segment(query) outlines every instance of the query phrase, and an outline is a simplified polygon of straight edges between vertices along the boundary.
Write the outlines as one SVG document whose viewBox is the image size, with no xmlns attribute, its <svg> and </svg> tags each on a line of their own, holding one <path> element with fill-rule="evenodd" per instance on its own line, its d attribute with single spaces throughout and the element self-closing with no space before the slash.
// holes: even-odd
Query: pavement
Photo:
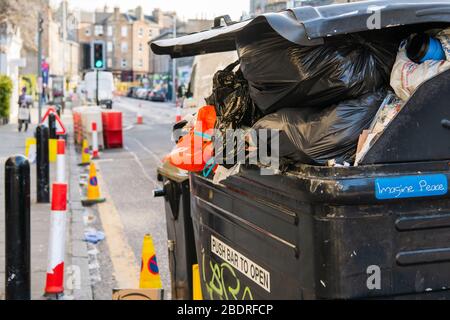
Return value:
<svg viewBox="0 0 450 320">
<path fill-rule="evenodd" d="M 89 276 L 87 246 L 83 240 L 84 232 L 83 209 L 80 202 L 78 182 L 74 177 L 73 172 L 76 166 L 76 154 L 72 145 L 68 150 L 66 171 L 67 177 L 73 178 L 69 182 L 69 203 L 67 215 L 67 224 L 65 270 L 65 295 L 59 299 L 92 300 L 92 289 Z M 50 204 L 36 204 L 36 166 L 32 163 L 31 168 L 31 270 L 31 295 L 33 300 L 42 300 L 44 291 L 47 266 L 48 244 L 50 221 Z M 33 136 L 35 125 L 32 125 L 27 133 L 18 133 L 16 124 L 0 125 L 0 136 L 2 140 L 0 147 L 0 181 L 4 181 L 4 165 L 9 156 L 25 153 L 25 138 Z M 0 299 L 4 299 L 5 287 L 5 236 L 4 187 L 0 186 Z M 71 113 L 67 112 L 62 119 L 70 128 Z M 50 178 L 51 182 L 55 176 L 55 164 L 51 164 Z M 32 123 L 37 124 L 37 111 L 32 109 Z"/>
<path fill-rule="evenodd" d="M 100 159 L 96 161 L 99 183 L 102 195 L 107 199 L 106 203 L 87 208 L 81 206 L 80 200 L 85 188 L 80 187 L 80 182 L 88 169 L 76 166 L 80 156 L 76 151 L 71 139 L 72 129 L 71 113 L 68 109 L 62 119 L 70 131 L 69 140 L 67 174 L 69 178 L 69 210 L 67 215 L 65 295 L 63 299 L 88 300 L 111 300 L 113 289 L 133 289 L 138 287 L 141 261 L 142 242 L 145 235 L 150 234 L 153 239 L 166 300 L 171 298 L 164 200 L 160 198 L 153 198 L 153 190 L 161 186 L 156 177 L 156 171 L 165 155 L 173 148 L 171 136 L 176 113 L 175 105 L 168 103 L 159 103 L 121 98 L 114 102 L 114 109 L 123 112 L 124 142 L 124 149 L 103 150 L 100 154 Z M 47 248 L 50 212 L 50 204 L 36 204 L 36 194 L 35 165 L 31 169 L 32 175 L 31 185 L 32 205 L 31 209 L 32 271 L 32 299 L 42 299 L 47 263 Z M 7 157 L 19 153 L 24 153 L 25 139 L 33 134 L 31 130 L 27 133 L 18 133 L 15 125 L 0 126 L 0 137 L 5 142 L 0 145 L 0 165 L 4 166 Z M 4 295 L 4 206 L 0 204 L 0 300 Z M 95 244 L 87 243 L 83 240 L 85 231 L 103 231 L 106 239 Z M 138 111 L 142 113 L 144 120 L 144 125 L 135 125 Z M 0 186 L 0 202 L 4 203 L 4 189 Z M 37 122 L 36 110 L 33 110 L 33 124 Z M 3 180 L 3 171 L 0 167 L 0 180 Z M 50 176 L 54 177 L 54 164 Z"/>
</svg>

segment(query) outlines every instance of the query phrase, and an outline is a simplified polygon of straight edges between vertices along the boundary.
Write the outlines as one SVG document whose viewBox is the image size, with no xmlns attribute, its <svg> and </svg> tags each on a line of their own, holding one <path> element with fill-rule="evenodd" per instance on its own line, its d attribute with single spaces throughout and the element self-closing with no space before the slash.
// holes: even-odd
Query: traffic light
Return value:
<svg viewBox="0 0 450 320">
<path fill-rule="evenodd" d="M 44 31 L 44 20 L 41 16 L 41 14 L 39 14 L 38 21 L 38 32 L 42 34 Z"/>
<path fill-rule="evenodd" d="M 105 43 L 102 41 L 96 41 L 92 43 L 92 60 L 91 60 L 93 65 L 92 66 L 93 69 L 105 69 L 106 66 L 105 61 Z"/>
</svg>

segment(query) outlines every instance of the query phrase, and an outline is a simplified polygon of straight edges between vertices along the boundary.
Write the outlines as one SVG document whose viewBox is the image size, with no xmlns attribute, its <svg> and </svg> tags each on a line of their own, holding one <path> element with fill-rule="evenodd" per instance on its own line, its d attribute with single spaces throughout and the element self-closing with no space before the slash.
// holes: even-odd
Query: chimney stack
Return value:
<svg viewBox="0 0 450 320">
<path fill-rule="evenodd" d="M 157 8 L 155 8 L 152 13 L 154 19 L 156 23 L 161 24 L 163 21 L 162 17 L 162 13 L 161 9 Z"/>
<path fill-rule="evenodd" d="M 114 7 L 114 18 L 115 20 L 119 20 L 120 18 L 120 8 L 118 7 Z"/>
<path fill-rule="evenodd" d="M 142 21 L 144 18 L 143 14 L 143 10 L 141 6 L 138 6 L 135 10 L 135 15 L 137 20 Z"/>
</svg>

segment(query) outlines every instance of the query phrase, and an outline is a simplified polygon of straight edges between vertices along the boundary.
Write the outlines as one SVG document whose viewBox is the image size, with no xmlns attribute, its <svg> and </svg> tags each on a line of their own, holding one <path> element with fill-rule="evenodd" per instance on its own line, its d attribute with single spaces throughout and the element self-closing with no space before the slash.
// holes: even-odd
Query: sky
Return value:
<svg viewBox="0 0 450 320">
<path fill-rule="evenodd" d="M 239 20 L 243 12 L 249 12 L 249 0 L 69 0 L 70 7 L 79 8 L 92 11 L 98 8 L 103 8 L 107 4 L 111 9 L 116 6 L 120 6 L 123 11 L 136 8 L 138 6 L 142 6 L 146 14 L 151 14 L 153 8 L 160 8 L 165 11 L 177 11 L 178 15 L 183 19 L 192 18 L 207 18 L 211 19 L 218 16 L 229 14 L 233 20 Z M 51 0 L 52 4 L 57 5 L 62 0 Z"/>
</svg>

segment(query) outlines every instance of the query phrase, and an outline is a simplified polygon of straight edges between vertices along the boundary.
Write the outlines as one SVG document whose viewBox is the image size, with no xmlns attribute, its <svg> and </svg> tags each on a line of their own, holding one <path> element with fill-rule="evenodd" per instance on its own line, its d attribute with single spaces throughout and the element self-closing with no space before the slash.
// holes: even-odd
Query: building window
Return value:
<svg viewBox="0 0 450 320">
<path fill-rule="evenodd" d="M 91 30 L 89 27 L 85 29 L 85 35 L 87 36 L 91 36 Z"/>
<path fill-rule="evenodd" d="M 112 68 L 113 66 L 112 60 L 113 59 L 109 58 L 107 60 L 107 66 L 108 68 Z"/>
<path fill-rule="evenodd" d="M 103 25 L 95 25 L 95 35 L 98 36 L 103 36 L 104 30 Z"/>
<path fill-rule="evenodd" d="M 149 29 L 149 36 L 152 40 L 153 36 L 153 30 L 151 29 Z"/>
<path fill-rule="evenodd" d="M 122 38 L 123 37 L 127 37 L 128 35 L 128 27 L 126 26 L 122 26 L 121 31 Z"/>
<path fill-rule="evenodd" d="M 121 66 L 122 68 L 126 68 L 127 66 L 127 60 L 126 59 L 122 59 L 121 62 Z"/>
<path fill-rule="evenodd" d="M 107 50 L 108 52 L 112 52 L 113 50 L 113 43 L 110 41 L 108 41 L 107 44 Z"/>
<path fill-rule="evenodd" d="M 143 37 L 144 33 L 143 27 L 142 29 L 141 27 L 138 31 L 138 35 L 139 37 Z"/>
<path fill-rule="evenodd" d="M 108 26 L 107 31 L 109 37 L 112 37 L 113 35 L 113 26 Z"/>
<path fill-rule="evenodd" d="M 138 64 L 139 68 L 143 68 L 144 64 L 143 63 L 143 59 L 139 59 L 139 63 Z"/>
<path fill-rule="evenodd" d="M 124 42 L 122 42 L 121 45 L 121 49 L 122 53 L 127 53 L 128 49 L 128 43 Z"/>
<path fill-rule="evenodd" d="M 142 43 L 139 43 L 139 47 L 138 48 L 139 52 L 142 52 L 143 51 L 143 47 Z"/>
</svg>

